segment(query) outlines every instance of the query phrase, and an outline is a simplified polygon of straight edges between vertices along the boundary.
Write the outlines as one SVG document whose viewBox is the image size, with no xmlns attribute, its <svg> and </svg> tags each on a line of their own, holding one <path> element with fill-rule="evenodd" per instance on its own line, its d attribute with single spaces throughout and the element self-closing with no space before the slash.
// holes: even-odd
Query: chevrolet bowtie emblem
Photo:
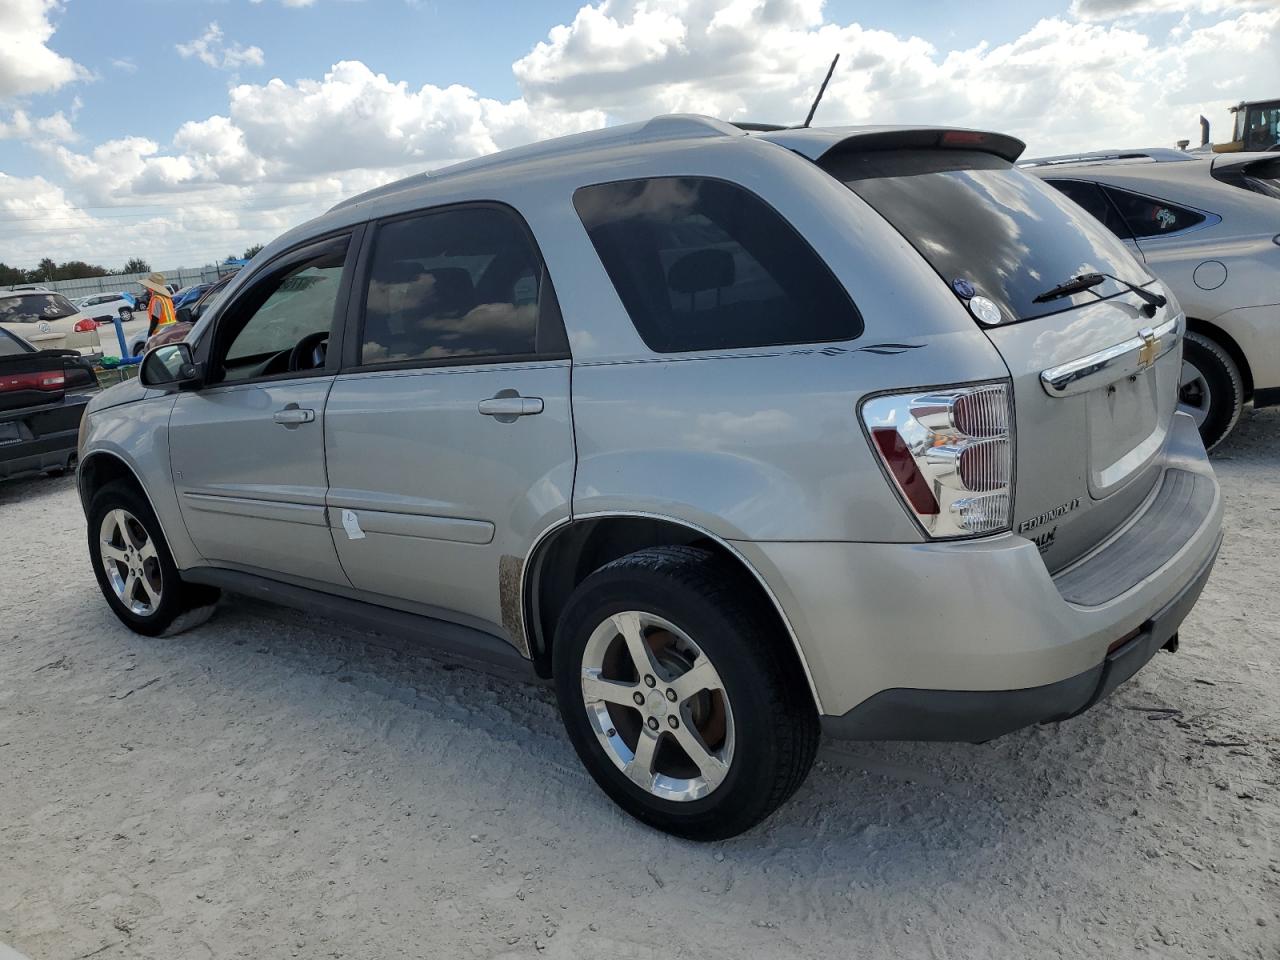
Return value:
<svg viewBox="0 0 1280 960">
<path fill-rule="evenodd" d="M 1151 328 L 1143 328 L 1138 332 L 1143 341 L 1138 356 L 1138 370 L 1144 370 L 1148 368 L 1155 362 L 1160 344 L 1160 340 Z"/>
</svg>

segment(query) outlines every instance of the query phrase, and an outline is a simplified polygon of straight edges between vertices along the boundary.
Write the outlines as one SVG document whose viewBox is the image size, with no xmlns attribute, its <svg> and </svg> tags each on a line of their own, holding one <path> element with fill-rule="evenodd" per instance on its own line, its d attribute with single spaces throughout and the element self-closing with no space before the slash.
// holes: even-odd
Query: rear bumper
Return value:
<svg viewBox="0 0 1280 960">
<path fill-rule="evenodd" d="M 843 715 L 822 717 L 823 732 L 837 738 L 863 740 L 921 740 L 983 742 L 1032 724 L 1068 719 L 1089 709 L 1141 669 L 1162 648 L 1175 645 L 1178 628 L 1193 607 L 1210 575 L 1219 547 L 1215 544 L 1213 553 L 1192 582 L 1140 627 L 1137 635 L 1106 656 L 1100 664 L 1071 677 L 1041 686 L 1014 690 L 961 691 L 947 690 L 898 689 L 882 691 Z"/>
<path fill-rule="evenodd" d="M 1177 415 L 1165 453 L 1166 480 L 1187 472 L 1195 476 L 1194 497 L 1161 500 L 1159 487 L 1122 534 L 1068 573 L 1052 578 L 1032 541 L 1011 533 L 983 540 L 904 544 L 852 543 L 734 542 L 772 589 L 794 632 L 828 729 L 848 735 L 902 738 L 987 739 L 1029 723 L 1071 715 L 1124 680 L 1166 642 L 1196 600 L 1211 569 L 1221 538 L 1222 496 L 1190 416 Z M 1169 519 L 1195 509 L 1193 522 L 1142 524 L 1157 509 Z M 1097 589 L 1097 569 L 1125 579 L 1114 590 Z M 1114 654 L 1108 651 L 1117 639 L 1135 637 Z M 1148 550 L 1135 549 L 1134 536 L 1144 537 Z M 997 713 L 984 728 L 982 713 Z"/>
<path fill-rule="evenodd" d="M 90 398 L 83 396 L 69 396 L 62 402 L 41 407 L 0 412 L 0 423 L 16 423 L 19 434 L 18 441 L 0 442 L 0 480 L 39 473 L 51 469 L 66 468 L 76 454 L 80 419 Z"/>
</svg>

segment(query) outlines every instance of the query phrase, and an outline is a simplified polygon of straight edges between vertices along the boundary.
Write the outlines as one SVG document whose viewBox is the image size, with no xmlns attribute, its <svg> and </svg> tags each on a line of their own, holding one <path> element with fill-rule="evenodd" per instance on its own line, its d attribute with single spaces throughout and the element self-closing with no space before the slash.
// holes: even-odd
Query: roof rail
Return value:
<svg viewBox="0 0 1280 960">
<path fill-rule="evenodd" d="M 1141 148 L 1122 150 L 1105 150 L 1036 158 L 1030 158 L 1020 162 L 1018 166 L 1048 166 L 1081 163 L 1102 163 L 1128 161 L 1163 162 L 1176 162 L 1192 160 L 1197 158 L 1183 151 L 1171 148 Z"/>
<path fill-rule="evenodd" d="M 585 151 L 642 142 L 717 137 L 745 137 L 743 130 L 722 120 L 694 114 L 671 114 L 657 116 L 647 121 L 608 127 L 536 142 L 459 162 L 445 167 L 418 174 L 341 201 L 329 210 L 335 210 L 441 179 L 533 161 L 550 161 Z"/>
</svg>

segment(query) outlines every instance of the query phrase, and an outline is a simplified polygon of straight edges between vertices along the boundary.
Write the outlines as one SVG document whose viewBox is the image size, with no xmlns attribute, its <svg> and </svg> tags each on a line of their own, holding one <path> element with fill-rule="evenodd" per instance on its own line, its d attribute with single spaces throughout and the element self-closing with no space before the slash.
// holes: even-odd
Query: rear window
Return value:
<svg viewBox="0 0 1280 960">
<path fill-rule="evenodd" d="M 1125 287 L 1112 281 L 1075 294 L 1037 304 L 1034 298 L 1083 273 L 1110 274 L 1132 283 L 1145 284 L 1152 280 L 1116 236 L 1057 190 L 1002 159 L 986 153 L 951 150 L 886 150 L 838 155 L 822 165 L 887 219 L 915 248 L 948 284 L 967 279 L 979 294 L 996 302 L 1007 317 L 1025 321 L 1124 292 Z"/>
<path fill-rule="evenodd" d="M 23 294 L 18 296 L 0 297 L 0 323 L 34 323 L 44 320 L 53 320 L 71 316 L 77 312 L 75 307 L 63 296 L 58 294 Z"/>
<path fill-rule="evenodd" d="M 786 220 L 754 194 L 734 184 L 707 178 L 672 177 L 623 181 L 580 188 L 574 195 L 574 205 L 620 298 L 643 341 L 657 353 L 715 350 L 854 339 L 862 333 L 862 319 L 847 293 L 817 255 Z"/>
</svg>

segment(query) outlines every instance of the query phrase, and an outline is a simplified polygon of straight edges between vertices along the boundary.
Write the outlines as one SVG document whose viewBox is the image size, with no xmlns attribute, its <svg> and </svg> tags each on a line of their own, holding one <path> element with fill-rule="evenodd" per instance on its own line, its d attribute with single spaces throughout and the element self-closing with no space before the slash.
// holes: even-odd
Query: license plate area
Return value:
<svg viewBox="0 0 1280 960">
<path fill-rule="evenodd" d="M 1141 472 L 1159 452 L 1163 445 L 1168 427 L 1168 416 L 1161 416 L 1160 389 L 1156 368 L 1150 368 L 1134 376 L 1126 377 L 1092 391 L 1086 397 L 1090 437 L 1089 456 L 1089 488 L 1093 498 L 1103 498 Z"/>
<path fill-rule="evenodd" d="M 17 422 L 10 422 L 8 423 L 0 423 L 0 446 L 10 445 L 20 442 L 21 438 Z"/>
</svg>

